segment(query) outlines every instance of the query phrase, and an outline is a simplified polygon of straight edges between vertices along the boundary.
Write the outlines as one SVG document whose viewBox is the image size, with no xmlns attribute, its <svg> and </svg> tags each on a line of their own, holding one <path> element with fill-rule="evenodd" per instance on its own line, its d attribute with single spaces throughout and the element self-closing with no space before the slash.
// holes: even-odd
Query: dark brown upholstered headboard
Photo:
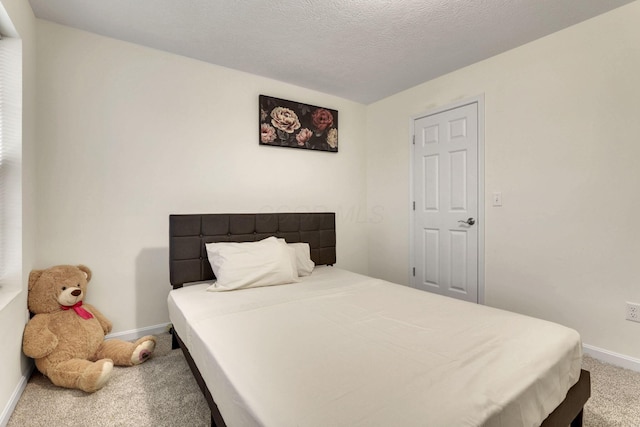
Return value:
<svg viewBox="0 0 640 427">
<path fill-rule="evenodd" d="M 335 213 L 260 213 L 256 214 L 198 214 L 170 215 L 169 231 L 170 237 L 170 283 L 175 288 L 180 287 L 185 283 L 215 279 L 207 258 L 205 243 L 230 241 L 235 242 L 257 241 L 272 236 L 283 238 L 289 243 L 306 242 L 310 244 L 312 260 L 318 265 L 333 265 L 336 261 Z"/>
</svg>

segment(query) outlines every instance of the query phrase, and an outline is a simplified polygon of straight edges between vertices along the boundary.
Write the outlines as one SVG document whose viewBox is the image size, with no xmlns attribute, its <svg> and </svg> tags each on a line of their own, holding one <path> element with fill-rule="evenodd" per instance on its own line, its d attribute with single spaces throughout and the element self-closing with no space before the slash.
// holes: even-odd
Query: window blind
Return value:
<svg viewBox="0 0 640 427">
<path fill-rule="evenodd" d="M 22 245 L 21 244 L 21 110 L 21 42 L 19 38 L 0 38 L 0 291 L 8 286 L 8 277 L 14 277 L 20 270 Z"/>
</svg>

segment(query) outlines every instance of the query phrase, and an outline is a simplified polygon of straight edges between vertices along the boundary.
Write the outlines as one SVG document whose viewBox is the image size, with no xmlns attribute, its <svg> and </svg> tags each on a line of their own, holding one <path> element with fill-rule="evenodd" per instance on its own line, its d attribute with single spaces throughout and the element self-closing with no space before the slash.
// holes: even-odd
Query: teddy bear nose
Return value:
<svg viewBox="0 0 640 427">
<path fill-rule="evenodd" d="M 77 289 L 73 291 L 72 290 L 71 295 L 75 296 L 79 296 L 81 294 L 81 290 L 79 289 Z"/>
</svg>

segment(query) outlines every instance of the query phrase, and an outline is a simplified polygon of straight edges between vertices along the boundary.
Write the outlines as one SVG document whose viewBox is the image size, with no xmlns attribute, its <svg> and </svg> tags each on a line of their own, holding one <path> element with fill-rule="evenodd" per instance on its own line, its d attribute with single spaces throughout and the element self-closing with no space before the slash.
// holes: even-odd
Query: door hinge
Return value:
<svg viewBox="0 0 640 427">
<path fill-rule="evenodd" d="M 415 278 L 415 267 L 413 267 L 413 275 Z"/>
<path fill-rule="evenodd" d="M 413 201 L 413 209 L 415 212 L 415 201 Z"/>
<path fill-rule="evenodd" d="M 413 136 L 413 145 L 415 145 L 415 133 Z"/>
</svg>

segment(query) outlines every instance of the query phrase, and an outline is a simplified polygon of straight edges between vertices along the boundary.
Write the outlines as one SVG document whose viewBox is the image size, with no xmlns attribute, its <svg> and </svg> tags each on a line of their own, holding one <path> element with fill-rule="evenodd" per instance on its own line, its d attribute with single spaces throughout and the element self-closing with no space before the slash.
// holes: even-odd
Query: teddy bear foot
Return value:
<svg viewBox="0 0 640 427">
<path fill-rule="evenodd" d="M 131 358 L 131 362 L 134 366 L 142 363 L 149 359 L 153 352 L 156 346 L 155 337 L 148 336 L 143 338 L 142 338 L 135 343 L 139 345 L 137 345 L 132 354 Z"/>
<path fill-rule="evenodd" d="M 79 379 L 78 388 L 86 392 L 94 392 L 102 388 L 108 381 L 111 375 L 113 366 L 114 366 L 113 361 L 109 359 L 103 359 L 94 363 L 85 370 Z"/>
</svg>

